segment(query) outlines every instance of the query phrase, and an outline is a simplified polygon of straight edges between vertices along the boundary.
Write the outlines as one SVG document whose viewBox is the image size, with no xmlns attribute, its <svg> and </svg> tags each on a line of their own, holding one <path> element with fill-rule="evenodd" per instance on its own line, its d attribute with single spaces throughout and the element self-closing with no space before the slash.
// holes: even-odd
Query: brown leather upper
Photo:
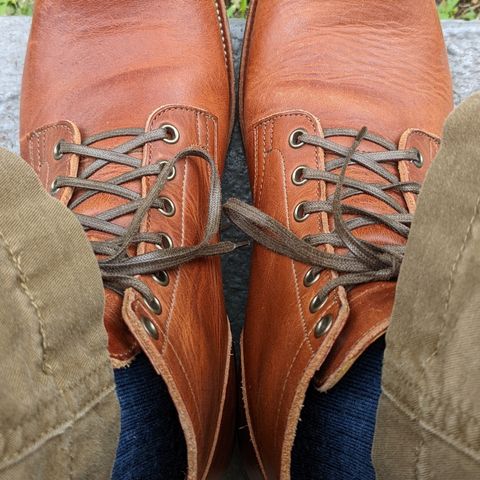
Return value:
<svg viewBox="0 0 480 480">
<path fill-rule="evenodd" d="M 240 115 L 255 206 L 280 222 L 301 238 L 307 235 L 331 232 L 334 227 L 333 218 L 325 213 L 311 215 L 301 224 L 293 218 L 294 207 L 304 200 L 324 200 L 333 193 L 335 186 L 322 181 L 293 185 L 292 172 L 301 165 L 320 170 L 334 157 L 323 149 L 308 145 L 294 150 L 289 144 L 290 133 L 299 128 L 321 137 L 324 130 L 335 128 L 360 130 L 363 126 L 395 143 L 399 149 L 417 148 L 424 155 L 425 163 L 421 171 L 406 160 L 388 168 L 402 181 L 423 181 L 426 172 L 439 147 L 439 137 L 445 118 L 452 108 L 451 80 L 441 29 L 433 0 L 390 2 L 342 0 L 279 0 L 272 10 L 269 0 L 254 0 L 250 11 L 242 63 Z M 395 282 L 376 282 L 358 286 L 347 292 L 342 286 L 333 291 L 319 313 L 310 313 L 309 304 L 315 294 L 336 272 L 324 271 L 315 286 L 306 287 L 302 280 L 309 267 L 256 245 L 253 252 L 248 309 L 242 344 L 243 387 L 247 418 L 261 473 L 267 479 L 289 479 L 291 450 L 307 387 L 314 376 L 317 388 L 324 391 L 334 386 L 363 351 L 386 330 L 391 313 L 395 289 Z M 370 225 L 353 232 L 358 238 L 383 245 L 404 244 L 404 240 L 384 226 Z M 381 214 L 393 213 L 389 207 L 363 193 L 345 201 Z M 346 169 L 350 178 L 373 183 L 379 179 L 372 173 L 357 164 Z M 333 315 L 333 325 L 325 335 L 315 338 L 314 329 L 319 320 L 327 314 Z M 390 194 L 411 213 L 415 211 L 416 196 L 410 193 Z M 364 140 L 358 150 L 373 151 L 379 148 Z M 350 147 L 352 140 L 339 137 L 335 141 Z"/>
<path fill-rule="evenodd" d="M 169 159 L 185 147 L 196 146 L 209 152 L 221 173 L 232 127 L 234 94 L 231 49 L 224 3 L 214 0 L 198 0 L 192 16 L 190 2 L 183 0 L 154 1 L 134 0 L 127 5 L 115 0 L 106 0 L 100 7 L 96 0 L 70 1 L 37 0 L 25 66 L 21 107 L 21 146 L 23 157 L 34 167 L 48 189 L 57 175 L 74 176 L 92 160 L 67 154 L 58 162 L 53 157 L 53 147 L 61 138 L 74 144 L 93 134 L 112 129 L 138 127 L 153 130 L 166 123 L 174 125 L 180 131 L 180 140 L 174 145 L 161 141 L 149 143 L 137 155 L 145 165 Z M 210 258 L 194 261 L 170 272 L 169 286 L 160 286 L 147 276 L 140 277 L 152 290 L 163 306 L 161 315 L 152 314 L 136 291 L 128 290 L 123 298 L 110 290 L 106 291 L 105 323 L 109 336 L 109 349 L 114 366 L 127 365 L 140 350 L 145 351 L 158 373 L 162 375 L 178 410 L 187 443 L 189 479 L 217 477 L 229 456 L 233 430 L 234 395 L 230 332 L 225 312 L 219 258 Z M 175 202 L 176 214 L 169 219 L 152 208 L 142 227 L 143 231 L 168 233 L 176 246 L 197 244 L 202 237 L 208 203 L 209 167 L 191 158 L 176 165 L 176 175 L 161 193 Z M 94 215 L 122 204 L 125 200 L 110 194 L 98 193 L 79 205 L 75 213 Z M 106 180 L 124 172 L 127 167 L 110 164 L 93 174 L 92 179 Z M 144 179 L 122 185 L 146 197 L 154 178 Z M 160 333 L 158 341 L 147 334 L 140 317 L 149 317 Z M 71 189 L 61 189 L 56 196 L 67 205 L 72 195 Z M 89 231 L 90 240 L 105 240 L 105 233 Z M 114 222 L 127 227 L 132 216 L 128 213 Z M 103 148 L 114 147 L 114 141 L 109 140 L 98 143 Z M 141 244 L 136 253 L 140 254 L 152 247 Z"/>
</svg>

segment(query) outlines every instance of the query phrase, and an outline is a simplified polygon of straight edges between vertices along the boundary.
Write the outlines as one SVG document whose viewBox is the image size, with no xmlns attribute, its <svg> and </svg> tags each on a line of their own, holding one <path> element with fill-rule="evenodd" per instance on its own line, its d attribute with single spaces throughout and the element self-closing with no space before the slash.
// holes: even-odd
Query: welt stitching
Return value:
<svg viewBox="0 0 480 480">
<path fill-rule="evenodd" d="M 270 133 L 270 150 L 273 150 L 273 143 L 274 133 L 275 119 L 273 119 L 273 121 L 271 123 L 271 129 L 269 125 Z"/>
<path fill-rule="evenodd" d="M 226 40 L 226 36 L 222 18 L 220 11 L 220 6 L 219 8 L 218 0 L 215 0 L 215 5 L 217 17 L 218 24 L 220 29 L 221 38 L 222 40 L 225 65 L 228 71 L 229 64 L 228 66 L 228 58 Z"/>
<path fill-rule="evenodd" d="M 265 173 L 266 163 L 266 125 L 265 123 L 262 127 L 263 133 L 263 142 L 262 163 L 262 171 L 260 181 L 259 189 L 256 203 L 260 202 L 262 197 L 263 191 Z"/>
<path fill-rule="evenodd" d="M 52 375 L 52 368 L 47 359 L 49 349 L 46 338 L 45 323 L 39 307 L 34 298 L 27 285 L 27 277 L 21 266 L 19 258 L 15 255 L 11 246 L 1 231 L 0 232 L 0 239 L 13 265 L 17 272 L 19 283 L 23 292 L 27 297 L 35 312 L 39 323 L 39 329 L 41 337 L 42 357 L 42 370 L 45 374 Z"/>
<path fill-rule="evenodd" d="M 200 137 L 199 132 L 200 128 L 199 121 L 199 113 L 197 112 L 195 112 L 195 120 L 196 124 L 197 138 L 199 138 Z"/>
<path fill-rule="evenodd" d="M 210 126 L 209 122 L 207 118 L 205 118 L 206 137 L 206 150 L 209 151 L 210 149 Z"/>
<path fill-rule="evenodd" d="M 258 150 L 259 146 L 258 141 L 258 127 L 255 127 L 254 132 L 253 130 L 254 136 L 254 179 L 253 192 L 256 196 L 257 183 L 258 177 Z"/>
<path fill-rule="evenodd" d="M 256 4 L 253 4 L 253 6 L 249 12 L 247 23 L 247 28 L 249 31 L 248 39 L 247 37 L 244 41 L 246 44 L 245 60 L 244 64 L 248 66 L 248 60 L 250 52 L 251 40 L 252 34 L 253 32 L 254 20 L 256 16 L 256 10 L 257 12 Z M 245 71 L 244 74 L 245 76 Z"/>
</svg>

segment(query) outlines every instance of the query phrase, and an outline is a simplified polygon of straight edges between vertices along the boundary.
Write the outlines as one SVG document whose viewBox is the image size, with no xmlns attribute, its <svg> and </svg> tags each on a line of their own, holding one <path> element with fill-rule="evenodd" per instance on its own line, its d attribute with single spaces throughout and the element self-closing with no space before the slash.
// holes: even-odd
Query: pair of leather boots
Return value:
<svg viewBox="0 0 480 480">
<path fill-rule="evenodd" d="M 255 208 L 231 199 L 224 208 L 230 219 L 255 240 L 251 268 L 250 292 L 241 355 L 243 404 L 250 434 L 252 478 L 289 479 L 292 447 L 307 387 L 312 380 L 321 392 L 332 388 L 361 354 L 387 327 L 394 299 L 395 285 L 421 183 L 439 147 L 442 124 L 452 108 L 451 79 L 434 0 L 391 2 L 336 0 L 253 0 L 250 7 L 241 68 L 239 112 Z M 177 410 L 188 448 L 188 479 L 215 478 L 228 462 L 234 435 L 236 386 L 231 334 L 224 304 L 219 256 L 236 248 L 218 237 L 221 211 L 220 181 L 235 116 L 234 70 L 226 9 L 221 0 L 182 0 L 117 2 L 37 0 L 25 66 L 21 111 L 21 153 L 54 196 L 76 213 L 97 253 L 106 289 L 105 321 L 112 364 L 117 368 L 125 367 L 143 350 L 166 383 Z"/>
</svg>

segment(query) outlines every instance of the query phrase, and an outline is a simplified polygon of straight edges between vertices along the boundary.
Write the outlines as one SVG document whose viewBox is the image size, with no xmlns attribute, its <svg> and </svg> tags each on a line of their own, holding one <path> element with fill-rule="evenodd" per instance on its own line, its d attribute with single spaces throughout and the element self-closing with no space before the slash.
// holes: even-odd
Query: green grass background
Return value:
<svg viewBox="0 0 480 480">
<path fill-rule="evenodd" d="M 480 18 L 480 0 L 437 0 L 439 14 L 442 19 L 460 18 L 466 20 L 474 20 Z M 0 0 L 0 15 L 31 15 L 33 7 L 34 0 Z M 249 0 L 226 0 L 229 17 L 245 17 L 248 9 Z"/>
</svg>

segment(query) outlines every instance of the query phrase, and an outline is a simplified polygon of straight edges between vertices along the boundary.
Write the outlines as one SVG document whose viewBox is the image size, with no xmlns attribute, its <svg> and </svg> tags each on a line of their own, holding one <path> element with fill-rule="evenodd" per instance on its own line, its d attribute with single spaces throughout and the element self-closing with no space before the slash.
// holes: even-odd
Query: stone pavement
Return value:
<svg viewBox="0 0 480 480">
<path fill-rule="evenodd" d="M 30 19 L 26 17 L 0 17 L 0 146 L 18 152 L 18 105 L 23 61 L 30 23 Z M 471 22 L 457 21 L 444 21 L 443 25 L 454 81 L 455 103 L 459 102 L 474 92 L 480 90 L 480 21 Z M 249 251 L 241 250 L 225 258 L 224 263 L 225 293 L 227 297 L 228 311 L 236 340 L 238 338 L 243 320 L 248 281 Z M 223 181 L 224 199 L 234 196 L 247 200 L 250 198 L 248 182 L 240 134 L 237 126 L 233 137 Z M 240 51 L 244 28 L 244 20 L 232 20 L 231 25 L 237 71 L 240 58 Z M 238 462 L 234 462 L 231 471 L 226 478 L 237 480 L 243 478 Z"/>
</svg>

